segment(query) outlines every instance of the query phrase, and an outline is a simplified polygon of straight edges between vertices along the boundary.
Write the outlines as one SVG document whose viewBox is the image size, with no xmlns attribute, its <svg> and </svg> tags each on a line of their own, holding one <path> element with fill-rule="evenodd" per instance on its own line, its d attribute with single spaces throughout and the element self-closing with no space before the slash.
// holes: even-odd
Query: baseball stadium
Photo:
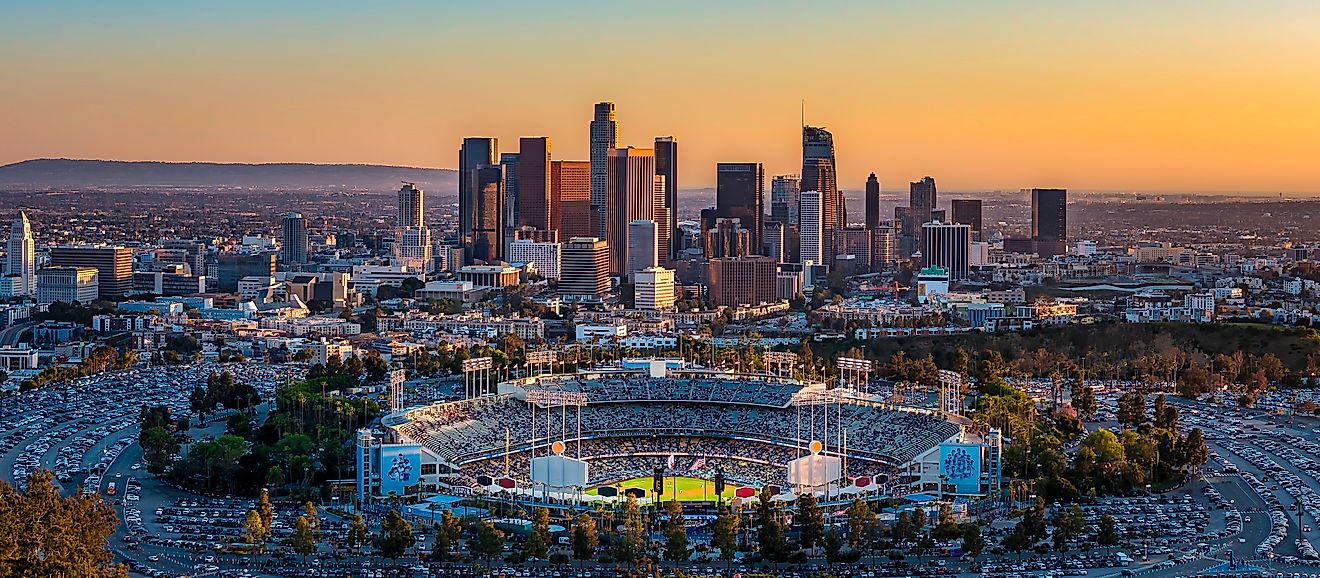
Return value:
<svg viewBox="0 0 1320 578">
<path fill-rule="evenodd" d="M 780 376 L 677 368 L 658 363 L 639 368 L 538 375 L 476 388 L 470 398 L 399 410 L 385 417 L 385 439 L 359 439 L 359 482 L 365 497 L 485 496 L 583 506 L 635 497 L 644 501 L 675 498 L 690 502 L 714 502 L 718 498 L 748 498 L 767 487 L 782 500 L 810 491 L 824 499 L 851 499 L 859 495 L 899 495 L 927 489 L 946 477 L 941 471 L 941 446 L 968 444 L 965 419 L 944 410 L 904 406 L 858 387 L 832 386 Z M 402 480 L 380 475 L 381 456 L 399 452 L 417 453 L 417 476 Z M 972 475 L 979 486 L 984 476 L 980 463 Z"/>
</svg>

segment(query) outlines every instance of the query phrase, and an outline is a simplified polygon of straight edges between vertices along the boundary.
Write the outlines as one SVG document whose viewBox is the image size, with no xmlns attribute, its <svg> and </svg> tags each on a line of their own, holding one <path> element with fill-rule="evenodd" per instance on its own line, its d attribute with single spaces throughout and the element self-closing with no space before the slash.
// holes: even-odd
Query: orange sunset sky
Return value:
<svg viewBox="0 0 1320 578">
<path fill-rule="evenodd" d="M 592 104 L 603 99 L 617 102 L 623 145 L 648 146 L 657 134 L 679 139 L 682 185 L 710 186 L 717 161 L 761 161 L 770 174 L 797 172 L 800 165 L 799 102 L 805 98 L 808 123 L 827 126 L 835 135 L 841 187 L 857 189 L 873 170 L 889 190 L 931 174 L 947 189 L 1011 189 L 1062 185 L 1073 189 L 1320 193 L 1320 1 L 1033 2 L 1029 1 L 837 2 L 718 1 L 615 2 L 8 2 L 0 1 L 0 164 L 40 157 L 183 161 L 373 163 L 453 168 L 462 136 L 497 136 L 512 151 L 518 136 L 550 135 L 555 159 L 585 159 Z"/>
</svg>

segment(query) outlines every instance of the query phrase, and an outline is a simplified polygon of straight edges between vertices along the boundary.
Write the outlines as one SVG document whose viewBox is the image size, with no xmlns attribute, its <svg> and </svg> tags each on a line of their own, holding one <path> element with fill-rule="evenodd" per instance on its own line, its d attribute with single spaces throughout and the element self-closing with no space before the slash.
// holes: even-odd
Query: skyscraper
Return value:
<svg viewBox="0 0 1320 578">
<path fill-rule="evenodd" d="M 824 210 L 823 195 L 820 191 L 809 190 L 801 193 L 801 198 L 799 218 L 799 239 L 800 243 L 799 256 L 802 263 L 810 262 L 816 265 L 822 264 L 825 250 L 823 223 Z"/>
<path fill-rule="evenodd" d="M 582 298 L 597 298 L 610 290 L 609 271 L 609 243 L 593 237 L 574 237 L 564 244 L 561 256 L 561 276 L 558 286 L 559 293 L 568 296 Z"/>
<path fill-rule="evenodd" d="M 658 225 L 655 221 L 640 219 L 629 223 L 627 229 L 627 252 L 625 268 L 620 274 L 624 276 L 630 276 L 641 270 L 658 266 L 660 248 L 658 243 L 657 234 Z"/>
<path fill-rule="evenodd" d="M 94 245 L 52 247 L 50 253 L 50 267 L 70 267 L 93 268 L 97 270 L 98 290 L 99 297 L 109 299 L 129 294 L 132 289 L 132 250 L 122 246 Z"/>
<path fill-rule="evenodd" d="M 661 224 L 668 228 L 668 247 L 662 247 L 662 260 L 678 260 L 682 249 L 681 242 L 681 232 L 678 227 L 678 190 L 677 167 L 678 162 L 677 143 L 673 136 L 656 137 L 654 145 L 656 170 L 657 174 L 664 177 L 665 195 L 665 206 L 667 210 L 667 223 Z"/>
<path fill-rule="evenodd" d="M 600 102 L 595 104 L 593 119 L 590 124 L 590 150 L 591 178 L 590 203 L 593 213 L 593 232 L 597 237 L 606 238 L 608 214 L 607 182 L 608 176 L 607 162 L 611 151 L 616 148 L 619 134 L 618 124 L 615 119 L 615 105 L 611 102 Z"/>
<path fill-rule="evenodd" d="M 36 276 L 34 244 L 30 223 L 25 212 L 21 212 L 13 221 L 7 245 L 7 265 L 5 269 L 6 274 L 15 277 L 14 288 L 14 294 L 28 296 L 34 295 L 36 291 Z"/>
<path fill-rule="evenodd" d="M 880 184 L 875 173 L 871 173 L 868 178 L 865 185 L 865 225 L 866 229 L 871 230 L 878 228 L 880 223 Z"/>
<path fill-rule="evenodd" d="M 404 183 L 398 193 L 398 209 L 397 226 L 404 230 L 415 227 L 424 227 L 424 200 L 423 191 L 417 188 L 414 183 Z"/>
<path fill-rule="evenodd" d="M 591 236 L 592 226 L 590 200 L 590 163 L 586 161 L 551 161 L 551 218 L 553 228 L 557 230 L 561 239 Z"/>
<path fill-rule="evenodd" d="M 287 269 L 294 270 L 307 263 L 309 258 L 308 243 L 307 221 L 301 213 L 291 212 L 284 217 L 282 223 L 282 241 L 281 256 Z"/>
<path fill-rule="evenodd" d="M 905 258 L 910 257 L 919 250 L 922 234 L 922 225 L 934 219 L 934 210 L 937 203 L 935 179 L 928 176 L 919 181 L 910 182 L 908 207 L 895 207 L 895 221 L 900 257 Z"/>
<path fill-rule="evenodd" d="M 498 142 L 495 138 L 481 137 L 464 138 L 459 154 L 459 200 L 459 227 L 460 243 L 470 244 L 473 236 L 474 225 L 472 218 L 476 213 L 475 208 L 477 204 L 473 173 L 480 167 L 498 165 Z"/>
<path fill-rule="evenodd" d="M 1042 257 L 1049 257 L 1066 254 L 1067 236 L 1067 189 L 1052 189 L 1032 188 L 1031 192 L 1032 214 L 1032 237 L 1036 253 Z"/>
<path fill-rule="evenodd" d="M 762 250 L 762 231 L 764 215 L 764 171 L 761 163 L 717 163 L 717 194 L 716 217 L 729 219 L 736 218 L 750 234 L 750 249 L 758 255 Z"/>
<path fill-rule="evenodd" d="M 786 256 L 785 245 L 785 237 L 784 233 L 787 225 L 777 221 L 771 220 L 764 223 L 762 236 L 763 246 L 761 253 L 776 260 L 778 262 L 783 262 Z"/>
<path fill-rule="evenodd" d="M 502 241 L 505 228 L 505 210 L 504 167 L 500 165 L 483 165 L 475 168 L 470 174 L 470 202 L 465 206 L 460 208 L 461 219 L 470 223 L 466 254 L 469 259 L 490 262 L 502 259 L 504 245 Z"/>
<path fill-rule="evenodd" d="M 837 186 L 837 168 L 832 134 L 822 127 L 803 126 L 803 165 L 800 188 L 804 191 L 813 190 L 821 192 L 824 210 L 823 221 L 826 231 L 833 228 L 841 228 L 847 221 L 846 205 Z"/>
<path fill-rule="evenodd" d="M 626 262 L 628 224 L 635 220 L 656 220 L 657 213 L 664 210 L 663 201 L 656 192 L 657 184 L 653 150 L 629 147 L 610 150 L 607 164 L 607 207 L 609 218 L 606 224 L 607 238 L 611 254 L 610 273 L 622 275 L 628 273 L 624 269 Z"/>
<path fill-rule="evenodd" d="M 982 201 L 979 199 L 955 199 L 951 201 L 951 222 L 968 224 L 971 228 L 973 241 L 980 241 L 982 230 Z"/>
<path fill-rule="evenodd" d="M 518 202 L 518 216 L 515 226 L 529 226 L 542 230 L 551 230 L 551 145 L 549 137 L 522 137 L 520 141 L 517 194 Z"/>
<path fill-rule="evenodd" d="M 424 227 L 423 206 L 423 192 L 412 183 L 405 183 L 398 193 L 399 226 L 397 237 L 393 246 L 394 257 L 398 263 L 413 270 L 429 271 L 432 263 L 432 252 L 430 230 Z"/>
<path fill-rule="evenodd" d="M 922 225 L 921 250 L 924 267 L 937 266 L 947 269 L 951 280 L 968 279 L 970 270 L 971 238 L 969 225 L 935 222 L 929 222 Z"/>
<path fill-rule="evenodd" d="M 800 196 L 800 179 L 798 175 L 777 175 L 772 178 L 771 189 L 771 219 L 789 225 L 797 225 Z"/>
<path fill-rule="evenodd" d="M 932 177 L 926 176 L 922 180 L 910 183 L 910 193 L 909 206 L 912 210 L 912 217 L 916 220 L 914 230 L 921 225 L 931 220 L 931 214 L 937 206 L 937 189 L 935 181 Z"/>
<path fill-rule="evenodd" d="M 519 213 L 518 200 L 520 165 L 520 152 L 504 152 L 499 155 L 499 163 L 502 167 L 504 176 L 503 187 L 504 194 L 503 209 L 503 223 L 504 229 L 500 238 L 502 247 L 499 254 L 503 255 L 508 245 L 514 238 L 514 231 Z"/>
</svg>

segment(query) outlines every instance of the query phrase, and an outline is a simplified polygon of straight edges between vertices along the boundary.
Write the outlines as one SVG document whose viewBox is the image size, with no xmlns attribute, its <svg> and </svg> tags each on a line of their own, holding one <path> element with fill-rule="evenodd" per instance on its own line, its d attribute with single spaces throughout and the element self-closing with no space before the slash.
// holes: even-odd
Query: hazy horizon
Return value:
<svg viewBox="0 0 1320 578">
<path fill-rule="evenodd" d="M 834 132 L 841 188 L 858 188 L 875 171 L 884 185 L 934 176 L 947 191 L 1059 186 L 1075 190 L 1234 194 L 1317 193 L 1320 185 L 1313 163 L 1320 139 L 1320 40 L 1313 34 L 1320 4 L 1299 2 L 1114 2 L 1096 6 L 1024 1 L 931 3 L 821 2 L 804 11 L 790 2 L 674 2 L 660 6 L 597 2 L 407 3 L 386 6 L 235 2 L 215 6 L 153 2 L 11 6 L 0 26 L 0 69 L 9 81 L 1 116 L 0 165 L 35 158 L 150 159 L 169 162 L 372 164 L 451 168 L 462 136 L 498 136 L 503 150 L 515 150 L 518 136 L 549 135 L 556 159 L 587 159 L 587 127 L 595 101 L 616 102 L 623 145 L 650 147 L 654 136 L 674 135 L 680 146 L 680 187 L 712 185 L 716 162 L 762 161 L 769 175 L 800 172 L 800 102 L 806 100 L 806 121 Z"/>
<path fill-rule="evenodd" d="M 445 171 L 458 172 L 454 167 L 433 167 L 346 162 L 342 163 L 273 162 L 233 163 L 200 160 L 186 161 L 171 161 L 128 159 L 81 159 L 48 157 L 31 159 L 0 165 L 0 170 L 32 161 L 82 161 L 112 163 L 183 165 L 188 164 L 231 166 L 301 165 L 325 167 L 369 167 Z M 1298 191 L 1285 192 L 1271 191 L 1191 190 L 1109 189 L 1083 189 L 1069 188 L 1070 193 L 1077 195 L 1153 195 L 1247 197 L 1320 198 L 1320 192 Z M 1000 195 L 1019 194 L 1029 186 L 1018 187 L 996 186 L 950 188 L 941 185 L 940 191 L 945 195 L 954 194 L 989 194 Z M 850 187 L 845 185 L 840 187 L 840 191 L 851 196 L 849 200 L 860 202 L 864 187 Z M 683 185 L 680 190 L 714 192 L 715 183 Z M 885 186 L 880 189 L 884 195 L 907 195 L 906 182 L 903 187 Z M 393 193 L 393 189 L 382 189 L 377 191 L 372 192 Z M 445 189 L 444 193 L 453 195 L 457 191 Z M 427 192 L 440 192 L 428 188 Z M 768 184 L 765 193 L 769 195 Z"/>
</svg>

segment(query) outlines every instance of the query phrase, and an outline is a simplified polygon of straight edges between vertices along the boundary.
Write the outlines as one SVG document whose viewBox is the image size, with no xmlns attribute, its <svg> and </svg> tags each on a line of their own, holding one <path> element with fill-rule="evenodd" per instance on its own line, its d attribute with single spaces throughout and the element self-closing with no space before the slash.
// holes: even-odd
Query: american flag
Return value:
<svg viewBox="0 0 1320 578">
<path fill-rule="evenodd" d="M 689 471 L 696 471 L 706 466 L 706 457 L 701 457 L 694 462 L 689 469 Z"/>
</svg>

